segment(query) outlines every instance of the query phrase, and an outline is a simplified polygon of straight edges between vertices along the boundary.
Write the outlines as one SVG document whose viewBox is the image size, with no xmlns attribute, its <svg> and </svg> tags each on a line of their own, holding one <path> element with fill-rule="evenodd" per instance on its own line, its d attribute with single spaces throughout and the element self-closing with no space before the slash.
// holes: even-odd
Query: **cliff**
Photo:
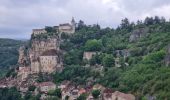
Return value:
<svg viewBox="0 0 170 100">
<path fill-rule="evenodd" d="M 19 62 L 19 67 L 29 67 L 30 69 L 30 74 L 37 74 L 41 72 L 44 73 L 53 73 L 53 72 L 62 70 L 62 54 L 60 50 L 60 38 L 58 34 L 59 33 L 45 33 L 43 34 L 35 35 L 31 37 L 30 44 L 28 48 L 27 49 L 24 47 L 20 47 L 19 52 L 19 57 L 18 64 Z"/>
</svg>

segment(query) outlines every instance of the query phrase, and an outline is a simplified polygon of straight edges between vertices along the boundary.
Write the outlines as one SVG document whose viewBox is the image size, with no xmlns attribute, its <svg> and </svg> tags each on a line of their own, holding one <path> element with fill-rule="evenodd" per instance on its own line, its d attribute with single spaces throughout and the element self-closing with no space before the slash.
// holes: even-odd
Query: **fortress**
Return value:
<svg viewBox="0 0 170 100">
<path fill-rule="evenodd" d="M 58 24 L 60 25 L 58 26 L 53 26 L 53 27 L 57 32 L 62 33 L 66 33 L 70 34 L 75 33 L 76 22 L 75 22 L 74 18 L 72 18 L 71 23 Z M 47 30 L 46 32 L 45 28 L 41 29 L 34 29 L 32 30 L 34 35 L 47 33 Z"/>
</svg>

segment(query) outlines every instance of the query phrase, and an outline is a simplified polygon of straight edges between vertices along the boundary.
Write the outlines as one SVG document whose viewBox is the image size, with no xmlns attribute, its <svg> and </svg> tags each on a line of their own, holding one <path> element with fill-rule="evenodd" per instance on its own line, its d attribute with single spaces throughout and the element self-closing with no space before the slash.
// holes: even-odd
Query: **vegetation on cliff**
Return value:
<svg viewBox="0 0 170 100">
<path fill-rule="evenodd" d="M 164 17 L 160 18 L 156 16 L 155 18 L 147 17 L 143 22 L 138 20 L 136 24 L 130 21 L 126 18 L 122 20 L 122 22 L 118 28 L 114 29 L 107 28 L 101 29 L 99 25 L 94 25 L 90 26 L 86 25 L 82 21 L 78 23 L 78 26 L 75 34 L 69 36 L 63 33 L 61 36 L 63 41 L 61 45 L 62 50 L 66 51 L 64 58 L 65 69 L 60 73 L 56 73 L 55 76 L 56 82 L 67 80 L 71 80 L 77 83 L 81 84 L 85 84 L 91 77 L 94 81 L 94 83 L 100 83 L 107 87 L 117 90 L 125 92 L 130 92 L 134 94 L 139 98 L 144 98 L 144 96 L 148 94 L 157 97 L 157 99 L 170 99 L 170 84 L 169 86 L 170 78 L 169 79 L 170 71 L 170 67 L 165 66 L 164 59 L 167 54 L 167 49 L 170 42 L 170 22 L 165 21 Z M 122 67 L 118 68 L 115 66 L 116 54 L 116 50 L 126 50 L 130 51 L 130 56 L 125 59 L 121 56 L 119 61 Z M 95 56 L 89 61 L 83 61 L 83 51 L 96 51 L 101 52 Z M 143 30 L 147 32 L 147 34 L 133 37 L 135 41 L 131 42 L 129 39 L 132 34 L 134 30 Z M 100 64 L 104 66 L 104 69 L 102 73 L 94 73 L 92 69 L 94 64 Z M 88 68 L 84 68 L 84 67 L 87 63 L 91 66 Z M 135 35 L 139 35 L 136 31 Z"/>
</svg>

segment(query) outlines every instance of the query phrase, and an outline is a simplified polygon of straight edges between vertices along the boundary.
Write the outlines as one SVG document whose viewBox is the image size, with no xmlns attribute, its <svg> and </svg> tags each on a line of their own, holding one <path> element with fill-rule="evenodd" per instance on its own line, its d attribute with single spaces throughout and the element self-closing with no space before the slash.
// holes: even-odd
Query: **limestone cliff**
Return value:
<svg viewBox="0 0 170 100">
<path fill-rule="evenodd" d="M 19 58 L 18 62 L 21 63 L 20 66 L 18 67 L 29 67 L 30 69 L 30 74 L 36 74 L 41 72 L 46 73 L 51 73 L 53 72 L 62 70 L 62 54 L 60 50 L 60 40 L 59 35 L 55 34 L 51 35 L 48 34 L 50 33 L 45 33 L 46 38 L 42 36 L 41 35 L 45 35 L 43 34 L 41 34 L 38 36 L 31 37 L 30 44 L 29 48 L 27 50 L 23 47 L 22 46 L 19 50 Z M 28 66 L 25 66 L 25 62 L 29 62 L 30 63 L 26 65 Z M 42 38 L 39 38 L 40 36 Z M 23 66 L 21 66 L 22 63 Z M 29 53 L 24 53 L 27 52 Z"/>
</svg>

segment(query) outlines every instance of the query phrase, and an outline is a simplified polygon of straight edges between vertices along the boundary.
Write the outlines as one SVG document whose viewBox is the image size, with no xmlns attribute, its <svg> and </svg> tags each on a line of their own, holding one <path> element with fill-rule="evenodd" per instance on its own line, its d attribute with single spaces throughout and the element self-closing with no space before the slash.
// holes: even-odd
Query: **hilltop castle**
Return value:
<svg viewBox="0 0 170 100">
<path fill-rule="evenodd" d="M 58 26 L 53 26 L 53 27 L 57 32 L 62 33 L 66 33 L 70 34 L 75 33 L 76 23 L 74 19 L 75 18 L 72 18 L 71 23 L 58 24 L 60 25 Z M 47 33 L 47 30 L 46 32 L 45 28 L 41 29 L 34 29 L 32 30 L 34 35 Z"/>
</svg>

